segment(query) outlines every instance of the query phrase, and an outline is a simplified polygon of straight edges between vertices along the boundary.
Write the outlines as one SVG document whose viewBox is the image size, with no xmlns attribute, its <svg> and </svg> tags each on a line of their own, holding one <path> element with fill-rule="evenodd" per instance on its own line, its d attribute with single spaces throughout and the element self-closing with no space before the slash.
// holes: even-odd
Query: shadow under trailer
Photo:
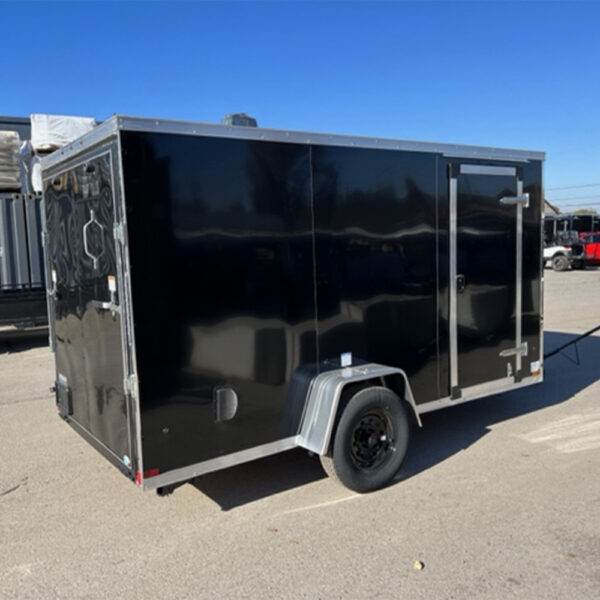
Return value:
<svg viewBox="0 0 600 600">
<path fill-rule="evenodd" d="M 256 127 L 164 121 L 114 116 L 75 142 L 44 158 L 43 167 L 51 337 L 56 363 L 56 399 L 60 416 L 142 488 L 170 492 L 174 486 L 203 474 L 299 446 L 320 456 L 326 471 L 351 489 L 362 493 L 384 486 L 393 478 L 405 458 L 412 422 L 420 425 L 424 413 L 542 381 L 542 152 L 537 152 L 269 130 Z"/>
</svg>

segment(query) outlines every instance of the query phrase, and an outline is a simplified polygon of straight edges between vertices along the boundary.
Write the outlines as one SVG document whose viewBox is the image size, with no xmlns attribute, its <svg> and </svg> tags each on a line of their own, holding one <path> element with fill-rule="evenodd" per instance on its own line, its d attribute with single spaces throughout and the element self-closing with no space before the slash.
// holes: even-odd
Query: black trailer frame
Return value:
<svg viewBox="0 0 600 600">
<path fill-rule="evenodd" d="M 61 416 L 143 489 L 163 488 L 223 468 L 296 447 L 327 456 L 348 393 L 368 384 L 394 390 L 419 425 L 424 413 L 543 381 L 543 230 L 542 152 L 378 139 L 114 116 L 86 135 L 43 159 L 48 294 L 51 346 L 56 354 L 56 398 Z"/>
</svg>

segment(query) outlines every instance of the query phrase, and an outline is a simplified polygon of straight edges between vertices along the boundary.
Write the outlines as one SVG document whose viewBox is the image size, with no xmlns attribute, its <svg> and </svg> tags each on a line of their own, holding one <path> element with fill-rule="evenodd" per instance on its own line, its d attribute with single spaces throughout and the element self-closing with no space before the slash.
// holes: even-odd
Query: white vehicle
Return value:
<svg viewBox="0 0 600 600">
<path fill-rule="evenodd" d="M 554 245 L 549 247 L 544 248 L 543 254 L 544 266 L 548 266 L 549 262 L 554 271 L 564 271 L 568 269 L 572 260 L 572 253 L 571 248 L 559 245 Z"/>
<path fill-rule="evenodd" d="M 585 265 L 586 255 L 584 245 L 580 243 L 569 245 L 561 245 L 555 244 L 544 248 L 543 257 L 545 267 L 550 263 L 554 271 L 566 271 L 570 265 L 572 269 L 584 269 Z"/>
</svg>

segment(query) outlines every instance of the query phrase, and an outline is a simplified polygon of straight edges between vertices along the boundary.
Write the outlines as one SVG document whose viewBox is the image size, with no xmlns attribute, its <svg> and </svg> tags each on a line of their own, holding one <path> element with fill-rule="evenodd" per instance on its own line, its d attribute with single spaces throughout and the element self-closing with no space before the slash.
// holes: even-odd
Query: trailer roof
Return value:
<svg viewBox="0 0 600 600">
<path fill-rule="evenodd" d="M 545 152 L 491 147 L 375 138 L 321 133 L 304 132 L 187 121 L 133 117 L 128 116 L 114 115 L 93 130 L 72 143 L 44 158 L 42 162 L 43 169 L 47 169 L 114 135 L 120 130 L 129 131 L 152 132 L 265 141 L 374 149 L 415 151 L 441 154 L 448 157 L 514 161 L 545 160 Z"/>
</svg>

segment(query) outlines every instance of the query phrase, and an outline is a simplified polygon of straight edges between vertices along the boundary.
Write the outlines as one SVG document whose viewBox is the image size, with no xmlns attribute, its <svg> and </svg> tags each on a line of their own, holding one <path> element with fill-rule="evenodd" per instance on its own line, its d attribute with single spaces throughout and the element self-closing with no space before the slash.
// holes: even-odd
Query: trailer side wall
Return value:
<svg viewBox="0 0 600 600">
<path fill-rule="evenodd" d="M 452 168 L 458 168 L 458 259 L 466 277 L 464 293 L 459 297 L 458 387 L 486 385 L 490 381 L 507 389 L 513 384 L 512 374 L 527 377 L 541 354 L 540 271 L 541 163 L 448 158 L 436 153 L 355 148 L 140 131 L 121 131 L 141 418 L 144 470 L 160 473 L 285 439 L 296 434 L 310 378 L 320 371 L 339 366 L 340 353 L 352 352 L 354 359 L 399 367 L 407 372 L 418 405 L 453 395 L 450 383 L 449 186 Z M 530 346 L 519 373 L 516 358 L 502 359 L 500 352 L 515 345 L 517 209 L 501 201 L 518 193 L 519 183 L 532 199 L 523 213 L 522 339 Z M 513 176 L 460 175 L 460 165 L 465 163 L 507 169 Z M 217 401 L 221 390 L 236 394 L 231 419 L 223 418 Z"/>
<path fill-rule="evenodd" d="M 144 469 L 164 471 L 282 439 L 295 433 L 289 422 L 300 417 L 285 404 L 297 367 L 316 363 L 313 274 L 313 248 L 309 148 L 301 145 L 153 133 L 121 132 L 127 209 L 143 440 Z M 216 422 L 215 393 L 218 388 L 231 388 L 237 396 L 238 406 L 234 419 Z"/>
<path fill-rule="evenodd" d="M 427 402 L 440 397 L 442 387 L 438 357 L 438 283 L 436 155 L 429 153 L 318 146 L 313 148 L 313 158 L 319 350 L 320 361 L 339 361 L 341 352 L 352 352 L 356 358 L 404 369 L 409 377 L 417 402 Z"/>
</svg>

